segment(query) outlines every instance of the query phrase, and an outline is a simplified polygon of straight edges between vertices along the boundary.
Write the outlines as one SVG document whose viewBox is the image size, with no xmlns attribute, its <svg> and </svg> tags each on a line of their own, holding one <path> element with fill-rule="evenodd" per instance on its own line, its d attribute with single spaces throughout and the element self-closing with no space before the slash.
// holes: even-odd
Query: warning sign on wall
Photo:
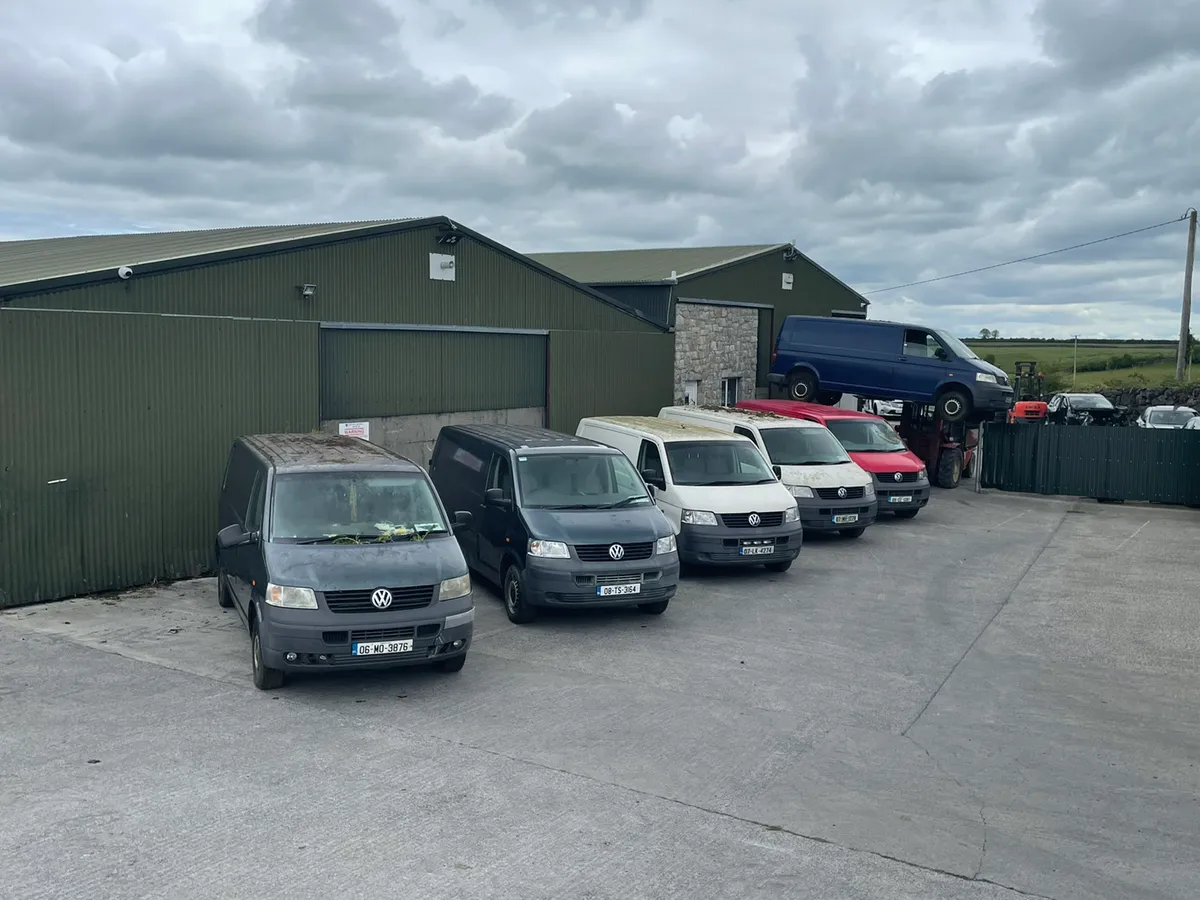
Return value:
<svg viewBox="0 0 1200 900">
<path fill-rule="evenodd" d="M 369 422 L 365 422 L 339 423 L 339 435 L 354 437 L 369 441 L 370 440 L 369 427 Z"/>
</svg>

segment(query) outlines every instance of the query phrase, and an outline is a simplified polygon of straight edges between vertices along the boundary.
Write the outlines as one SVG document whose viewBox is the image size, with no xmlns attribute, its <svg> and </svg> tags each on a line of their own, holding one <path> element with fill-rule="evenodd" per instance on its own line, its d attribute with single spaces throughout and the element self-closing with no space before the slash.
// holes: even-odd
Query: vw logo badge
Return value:
<svg viewBox="0 0 1200 900">
<path fill-rule="evenodd" d="M 894 473 L 894 480 L 898 482 L 902 481 L 902 473 L 898 472 Z"/>
<path fill-rule="evenodd" d="M 374 591 L 371 597 L 371 602 L 374 607 L 378 609 L 386 609 L 391 605 L 393 598 L 391 592 L 383 587 Z"/>
<path fill-rule="evenodd" d="M 748 517 L 748 522 L 750 526 L 754 527 L 758 527 L 761 523 L 761 516 L 757 513 L 751 513 Z"/>
<path fill-rule="evenodd" d="M 838 487 L 838 497 L 844 499 L 847 495 L 847 489 L 844 487 Z"/>
<path fill-rule="evenodd" d="M 609 547 L 608 553 L 613 560 L 620 560 L 624 557 L 625 553 L 624 547 L 619 544 L 614 544 Z"/>
</svg>

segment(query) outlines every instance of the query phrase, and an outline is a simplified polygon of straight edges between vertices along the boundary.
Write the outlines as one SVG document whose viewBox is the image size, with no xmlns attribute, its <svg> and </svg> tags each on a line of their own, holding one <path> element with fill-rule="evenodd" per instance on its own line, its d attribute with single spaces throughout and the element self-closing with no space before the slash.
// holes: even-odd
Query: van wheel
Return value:
<svg viewBox="0 0 1200 900">
<path fill-rule="evenodd" d="M 957 488 L 961 478 L 963 465 L 963 452 L 959 449 L 949 449 L 942 452 L 939 460 L 936 475 L 936 482 L 939 487 L 947 489 Z"/>
<path fill-rule="evenodd" d="M 793 564 L 793 560 L 785 560 L 787 561 L 774 562 L 765 564 L 765 568 L 771 572 L 782 573 L 788 571 Z"/>
<path fill-rule="evenodd" d="M 967 416 L 970 405 L 969 399 L 963 392 L 956 390 L 947 390 L 936 399 L 936 415 L 944 421 L 949 422 L 959 422 Z"/>
<path fill-rule="evenodd" d="M 252 626 L 251 637 L 252 651 L 253 681 L 256 688 L 266 691 L 276 689 L 282 686 L 284 681 L 284 672 L 267 667 L 263 659 L 258 624 L 256 620 Z"/>
<path fill-rule="evenodd" d="M 638 609 L 644 613 L 651 615 L 662 615 L 667 609 L 669 605 L 669 600 L 663 600 L 647 603 L 639 604 Z"/>
<path fill-rule="evenodd" d="M 224 569 L 218 569 L 217 578 L 217 598 L 219 606 L 226 609 L 233 608 L 234 604 L 229 594 L 228 580 Z"/>
<path fill-rule="evenodd" d="M 897 519 L 913 519 L 919 512 L 919 510 L 905 510 L 903 511 L 897 511 L 894 513 Z"/>
<path fill-rule="evenodd" d="M 456 673 L 462 670 L 466 662 L 467 654 L 464 653 L 449 660 L 442 661 L 436 664 L 436 668 L 443 673 Z"/>
<path fill-rule="evenodd" d="M 823 405 L 836 406 L 841 400 L 843 396 L 842 392 L 822 391 L 817 395 L 817 401 Z"/>
<path fill-rule="evenodd" d="M 856 538 L 861 537 L 866 530 L 864 525 L 863 527 L 859 527 L 841 530 L 841 535 L 847 538 Z"/>
<path fill-rule="evenodd" d="M 504 578 L 503 593 L 506 613 L 510 621 L 516 624 L 526 624 L 533 621 L 536 617 L 536 609 L 528 604 L 525 596 L 522 572 L 518 564 L 514 563 L 507 568 Z"/>
<path fill-rule="evenodd" d="M 787 390 L 788 398 L 792 400 L 810 402 L 814 400 L 817 390 L 817 381 L 813 374 L 807 371 L 801 371 L 790 375 L 787 384 Z"/>
</svg>

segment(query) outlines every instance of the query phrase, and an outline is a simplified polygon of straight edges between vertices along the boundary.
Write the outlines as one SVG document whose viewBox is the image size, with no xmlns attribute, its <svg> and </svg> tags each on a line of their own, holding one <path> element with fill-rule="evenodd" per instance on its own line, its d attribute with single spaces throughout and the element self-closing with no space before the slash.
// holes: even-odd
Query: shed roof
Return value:
<svg viewBox="0 0 1200 900">
<path fill-rule="evenodd" d="M 668 248 L 528 254 L 531 258 L 577 281 L 590 284 L 669 283 L 673 273 L 680 280 L 790 247 L 788 243 L 712 247 Z"/>
</svg>

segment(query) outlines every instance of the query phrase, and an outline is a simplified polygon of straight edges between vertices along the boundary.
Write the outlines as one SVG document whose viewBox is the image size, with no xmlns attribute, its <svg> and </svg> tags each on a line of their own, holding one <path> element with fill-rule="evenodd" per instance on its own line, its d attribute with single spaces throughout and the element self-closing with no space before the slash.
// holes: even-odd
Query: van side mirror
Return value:
<svg viewBox="0 0 1200 900">
<path fill-rule="evenodd" d="M 489 505 L 505 508 L 512 508 L 512 500 L 505 497 L 503 489 L 499 488 L 490 488 L 485 491 L 485 502 Z"/>
<path fill-rule="evenodd" d="M 648 486 L 654 487 L 660 490 L 665 490 L 665 480 L 662 474 L 656 470 L 651 468 L 646 468 L 641 471 L 641 475 Z"/>
<path fill-rule="evenodd" d="M 259 539 L 257 535 L 246 532 L 241 525 L 235 523 L 220 530 L 217 536 L 218 545 L 223 549 L 230 549 L 254 543 Z"/>
<path fill-rule="evenodd" d="M 772 471 L 775 476 L 778 480 L 782 481 L 782 471 L 781 466 L 777 465 L 772 465 Z"/>
<path fill-rule="evenodd" d="M 457 528 L 469 528 L 473 522 L 473 514 L 468 511 L 460 510 L 453 513 L 453 526 Z"/>
</svg>

